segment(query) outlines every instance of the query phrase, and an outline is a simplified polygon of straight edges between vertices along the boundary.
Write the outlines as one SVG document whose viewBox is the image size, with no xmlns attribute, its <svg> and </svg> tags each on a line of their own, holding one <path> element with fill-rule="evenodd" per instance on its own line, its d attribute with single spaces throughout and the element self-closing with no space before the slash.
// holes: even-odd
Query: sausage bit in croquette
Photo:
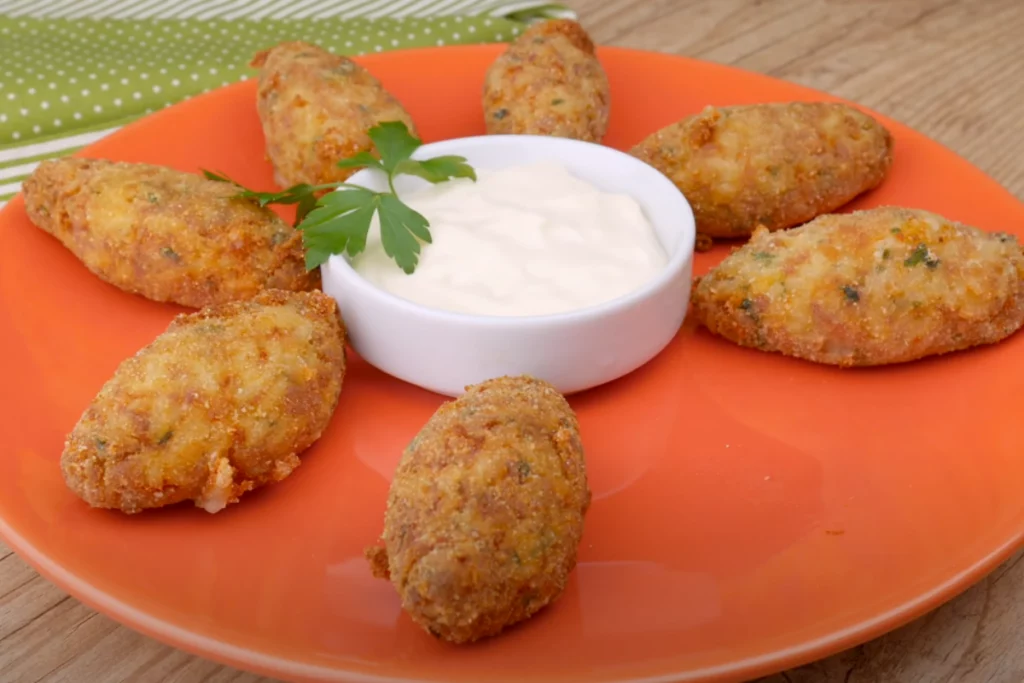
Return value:
<svg viewBox="0 0 1024 683">
<path fill-rule="evenodd" d="M 636 146 L 630 153 L 658 169 L 677 185 L 693 208 L 698 233 L 710 238 L 748 237 L 759 224 L 771 231 L 795 226 L 838 208 L 881 183 L 892 165 L 893 140 L 888 130 L 870 116 L 842 103 L 797 102 L 711 108 L 661 129 Z"/>
<path fill-rule="evenodd" d="M 469 387 L 465 395 L 439 409 L 405 450 L 391 485 L 382 538 L 385 546 L 368 549 L 367 554 L 376 575 L 390 578 L 411 618 L 433 635 L 452 643 L 465 643 L 491 636 L 529 617 L 559 597 L 575 564 L 590 495 L 576 417 L 563 396 L 547 383 L 526 377 L 505 377 Z"/>
<path fill-rule="evenodd" d="M 235 302 L 176 317 L 165 332 L 136 355 L 124 361 L 94 399 L 68 437 L 60 464 L 68 487 L 91 506 L 133 513 L 189 500 L 213 513 L 238 500 L 244 492 L 286 478 L 300 463 L 298 456 L 319 438 L 336 408 L 345 372 L 344 329 L 335 301 L 321 292 L 295 293 L 269 290 L 246 302 Z"/>
<path fill-rule="evenodd" d="M 43 162 L 23 185 L 27 215 L 36 226 L 55 237 L 101 279 L 121 289 L 156 300 L 198 308 L 251 297 L 263 289 L 309 290 L 319 286 L 319 271 L 306 273 L 301 233 L 285 223 L 274 212 L 249 199 L 238 198 L 240 187 L 160 166 L 71 157 Z"/>
<path fill-rule="evenodd" d="M 595 54 L 592 40 L 578 23 L 568 20 L 551 20 L 530 27 L 495 61 L 486 74 L 483 95 L 486 131 L 490 134 L 527 134 L 563 137 L 601 143 L 608 126 L 610 95 L 607 77 Z"/>
<path fill-rule="evenodd" d="M 987 233 L 924 211 L 885 207 L 848 214 L 824 215 L 801 227 L 773 233 L 763 229 L 696 283 L 693 296 L 694 314 L 710 331 L 741 345 L 838 366 L 865 366 L 897 363 L 998 342 L 1017 331 L 1024 322 L 1024 256 L 1015 237 L 1002 233 Z"/>
<path fill-rule="evenodd" d="M 367 131 L 385 121 L 402 121 L 415 136 L 413 121 L 401 104 L 370 72 L 349 58 L 331 53 L 315 45 L 298 41 L 283 43 L 257 54 L 250 65 L 260 69 L 257 108 L 264 133 L 267 155 L 274 166 L 277 183 L 286 187 L 301 183 L 320 184 L 344 181 L 358 169 L 343 169 L 336 166 L 337 162 L 361 152 L 371 152 L 373 147 Z"/>
</svg>

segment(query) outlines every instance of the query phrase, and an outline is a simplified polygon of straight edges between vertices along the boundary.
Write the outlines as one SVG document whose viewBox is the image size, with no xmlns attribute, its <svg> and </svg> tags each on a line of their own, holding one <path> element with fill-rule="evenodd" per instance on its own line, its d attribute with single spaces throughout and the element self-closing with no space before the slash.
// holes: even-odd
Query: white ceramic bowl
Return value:
<svg viewBox="0 0 1024 683">
<path fill-rule="evenodd" d="M 626 375 L 656 356 L 678 332 L 689 304 L 696 226 L 690 206 L 680 191 L 660 172 L 627 154 L 600 145 L 560 138 L 536 136 L 480 136 L 443 141 L 421 146 L 413 156 L 419 159 L 442 155 L 461 155 L 476 169 L 494 169 L 555 159 L 572 173 L 604 191 L 629 194 L 639 202 L 668 256 L 668 267 L 639 290 L 602 304 L 562 314 L 521 317 L 471 315 L 428 308 L 393 295 L 364 279 L 342 255 L 334 255 L 322 267 L 323 290 L 337 301 L 354 349 L 370 364 L 390 375 L 429 390 L 449 396 L 461 396 L 466 386 L 504 375 L 530 375 L 548 381 L 565 394 L 594 387 Z M 386 178 L 381 172 L 363 170 L 348 181 L 377 191 L 386 190 Z M 399 195 L 422 188 L 427 182 L 407 175 L 395 179 Z"/>
</svg>

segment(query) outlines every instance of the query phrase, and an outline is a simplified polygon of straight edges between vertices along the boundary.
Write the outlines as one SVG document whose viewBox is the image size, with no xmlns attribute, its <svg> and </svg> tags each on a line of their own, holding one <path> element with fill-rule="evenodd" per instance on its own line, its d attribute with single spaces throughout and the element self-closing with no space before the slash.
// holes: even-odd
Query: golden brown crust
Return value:
<svg viewBox="0 0 1024 683">
<path fill-rule="evenodd" d="M 695 250 L 698 252 L 706 252 L 711 250 L 713 246 L 713 238 L 703 233 L 698 232 L 696 235 L 695 246 Z"/>
<path fill-rule="evenodd" d="M 531 26 L 497 59 L 487 72 L 483 92 L 486 129 L 489 134 L 528 134 L 564 137 L 600 143 L 607 131 L 610 101 L 609 84 L 603 68 L 595 56 L 593 42 L 579 24 L 569 20 L 552 20 Z"/>
<path fill-rule="evenodd" d="M 636 146 L 630 153 L 666 174 L 685 195 L 694 211 L 698 231 L 712 238 L 746 237 L 760 224 L 770 230 L 789 228 L 834 210 L 882 183 L 892 164 L 893 136 L 872 117 L 842 103 L 795 102 L 719 108 L 711 107 L 656 132 Z"/>
<path fill-rule="evenodd" d="M 196 308 L 251 297 L 263 289 L 309 290 L 319 286 L 319 272 L 306 273 L 301 235 L 272 212 L 250 200 L 236 198 L 238 186 L 159 166 L 70 157 L 43 162 L 24 184 L 25 208 L 32 223 L 55 237 L 101 279 L 119 288 L 158 301 L 172 302 Z"/>
<path fill-rule="evenodd" d="M 379 80 L 361 66 L 346 57 L 333 54 L 315 45 L 293 40 L 256 54 L 250 65 L 260 69 L 257 106 L 265 137 L 267 155 L 274 167 L 279 185 L 288 186 L 300 183 L 320 184 L 344 181 L 358 169 L 337 169 L 336 163 L 359 152 L 372 151 L 372 143 L 366 131 L 383 121 L 401 121 L 416 135 L 416 130 L 411 118 L 398 100 L 383 88 Z"/>
<path fill-rule="evenodd" d="M 801 227 L 772 233 L 760 228 L 747 243 L 694 284 L 693 313 L 712 332 L 741 345 L 832 365 L 863 366 L 897 363 L 997 342 L 1016 332 L 1024 322 L 1024 256 L 1015 238 L 1001 233 L 987 233 L 923 211 L 886 207 L 847 214 L 822 216 Z"/>
<path fill-rule="evenodd" d="M 576 554 L 590 497 L 576 418 L 565 399 L 547 383 L 524 377 L 495 379 L 469 388 L 464 396 L 441 407 L 407 448 L 395 474 L 389 495 L 383 537 L 385 548 L 366 551 L 375 575 L 389 576 L 413 620 L 437 637 L 459 644 L 492 636 L 515 623 L 525 619 L 559 597 L 576 562 Z"/>
<path fill-rule="evenodd" d="M 388 563 L 388 557 L 386 548 L 379 546 L 373 546 L 366 549 L 364 554 L 370 565 L 372 575 L 376 578 L 390 580 L 390 575 Z"/>
<path fill-rule="evenodd" d="M 528 28 L 519 40 L 541 37 L 562 36 L 580 51 L 590 55 L 595 55 L 595 47 L 591 38 L 578 22 L 566 19 L 555 19 L 537 23 Z"/>
<path fill-rule="evenodd" d="M 336 407 L 345 372 L 344 329 L 335 301 L 321 292 L 300 293 L 269 290 L 243 302 L 233 302 L 178 316 L 155 341 L 121 364 L 96 397 L 67 438 L 61 464 L 67 486 L 91 506 L 132 513 L 188 500 L 213 513 L 253 488 L 284 479 L 299 465 L 298 455 L 320 438 Z"/>
</svg>

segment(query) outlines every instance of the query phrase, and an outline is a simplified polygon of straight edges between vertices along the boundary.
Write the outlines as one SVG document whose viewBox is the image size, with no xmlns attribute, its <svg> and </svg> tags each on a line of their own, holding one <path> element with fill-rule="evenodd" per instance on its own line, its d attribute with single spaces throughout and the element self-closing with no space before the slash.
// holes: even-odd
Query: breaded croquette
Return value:
<svg viewBox="0 0 1024 683">
<path fill-rule="evenodd" d="M 698 233 L 711 238 L 747 237 L 760 225 L 771 231 L 792 227 L 835 210 L 883 182 L 893 161 L 893 139 L 888 130 L 873 118 L 852 107 L 840 103 L 796 102 L 718 108 L 712 107 L 655 132 L 631 150 L 633 155 L 660 170 L 678 186 L 693 207 Z"/>
<path fill-rule="evenodd" d="M 240 187 L 160 166 L 70 157 L 43 162 L 24 184 L 25 207 L 31 222 L 56 238 L 101 279 L 121 289 L 153 299 L 197 308 L 251 297 L 264 289 L 309 290 L 319 286 L 319 271 L 306 273 L 301 233 L 252 200 L 238 198 Z"/>
<path fill-rule="evenodd" d="M 377 576 L 389 577 L 412 619 L 433 635 L 452 643 L 465 643 L 491 636 L 537 612 L 560 596 L 575 565 L 590 495 L 576 417 L 563 397 L 548 383 L 525 377 L 505 377 L 469 387 L 466 394 L 440 408 L 405 450 L 391 485 L 383 531 L 384 546 L 366 551 Z"/>
<path fill-rule="evenodd" d="M 383 121 L 402 121 L 415 136 L 414 122 L 401 104 L 369 71 L 347 57 L 335 55 L 315 45 L 297 41 L 283 43 L 256 55 L 250 65 L 261 70 L 259 79 L 257 109 L 264 133 L 267 156 L 273 165 L 277 181 L 283 188 L 301 183 L 318 184 L 343 181 L 359 169 L 340 169 L 336 162 L 361 152 L 371 152 L 372 144 L 367 131 Z"/>
<path fill-rule="evenodd" d="M 568 20 L 551 20 L 531 26 L 497 59 L 487 72 L 483 95 L 486 129 L 489 134 L 527 134 L 563 137 L 601 143 L 608 126 L 610 99 L 609 84 L 603 68 L 595 55 L 593 42 L 578 23 Z"/>
<path fill-rule="evenodd" d="M 899 363 L 997 342 L 1016 332 L 1024 322 L 1024 256 L 1015 237 L 1002 233 L 987 233 L 921 210 L 886 207 L 852 213 L 822 216 L 801 227 L 773 233 L 762 229 L 696 284 L 693 296 L 694 315 L 711 331 L 738 344 L 821 363 L 843 366 L 866 366 Z"/>
<path fill-rule="evenodd" d="M 285 478 L 300 464 L 298 456 L 318 439 L 335 411 L 345 373 L 344 330 L 335 301 L 321 292 L 298 293 L 275 290 L 262 292 L 250 301 L 230 303 L 178 316 L 156 340 L 120 365 L 68 436 L 60 464 L 68 487 L 91 506 L 132 513 L 188 501 L 213 513 L 238 500 L 242 493 Z"/>
</svg>

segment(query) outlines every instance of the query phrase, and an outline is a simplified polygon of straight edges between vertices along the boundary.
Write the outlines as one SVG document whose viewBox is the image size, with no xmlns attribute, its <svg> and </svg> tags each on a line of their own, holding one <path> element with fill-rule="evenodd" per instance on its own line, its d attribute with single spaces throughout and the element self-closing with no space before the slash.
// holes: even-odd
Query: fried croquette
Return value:
<svg viewBox="0 0 1024 683">
<path fill-rule="evenodd" d="M 987 233 L 921 210 L 884 207 L 852 213 L 822 216 L 800 227 L 772 233 L 762 228 L 694 286 L 693 314 L 712 332 L 741 345 L 837 366 L 867 366 L 899 363 L 997 342 L 1016 332 L 1024 322 L 1024 256 L 1015 237 L 1002 233 Z"/>
<path fill-rule="evenodd" d="M 537 612 L 560 596 L 575 562 L 590 496 L 577 420 L 565 399 L 550 384 L 527 377 L 503 377 L 470 387 L 462 397 L 441 407 L 405 450 L 391 485 L 382 538 L 385 545 L 366 551 L 376 575 L 390 578 L 411 618 L 430 633 L 451 643 L 466 643 L 494 635 Z"/>
<path fill-rule="evenodd" d="M 531 26 L 495 61 L 486 74 L 483 96 L 486 129 L 489 134 L 527 134 L 563 137 L 601 143 L 608 126 L 610 99 L 609 84 L 603 68 L 596 56 L 593 42 L 579 24 L 569 20 L 551 20 Z"/>
<path fill-rule="evenodd" d="M 793 102 L 719 108 L 712 107 L 657 131 L 632 149 L 631 154 L 657 168 L 674 182 L 693 207 L 698 232 L 710 238 L 748 237 L 759 224 L 771 231 L 792 227 L 835 210 L 861 194 L 881 184 L 893 161 L 893 139 L 889 131 L 869 115 L 841 103 Z"/>
<path fill-rule="evenodd" d="M 334 300 L 321 292 L 296 293 L 268 289 L 249 301 L 229 303 L 176 317 L 164 334 L 121 364 L 90 405 L 68 437 L 60 463 L 67 486 L 92 507 L 116 509 L 128 514 L 188 501 L 214 514 L 246 492 L 285 478 L 300 464 L 298 456 L 318 439 L 335 411 L 345 373 L 344 328 Z"/>
<path fill-rule="evenodd" d="M 197 308 L 251 297 L 263 289 L 308 290 L 319 286 L 319 272 L 306 273 L 301 233 L 252 200 L 238 198 L 239 186 L 155 165 L 71 157 L 43 162 L 23 185 L 27 215 L 36 226 L 55 237 L 95 275 L 120 289 L 152 299 Z"/>
<path fill-rule="evenodd" d="M 367 131 L 382 122 L 401 121 L 415 135 L 412 118 L 397 99 L 367 70 L 347 57 L 335 55 L 315 45 L 297 41 L 283 43 L 257 54 L 249 65 L 260 70 L 257 107 L 265 138 L 266 153 L 274 168 L 277 182 L 285 187 L 301 183 L 320 184 L 343 181 L 359 169 L 340 169 L 336 162 L 361 152 L 371 152 L 373 147 Z"/>
</svg>

